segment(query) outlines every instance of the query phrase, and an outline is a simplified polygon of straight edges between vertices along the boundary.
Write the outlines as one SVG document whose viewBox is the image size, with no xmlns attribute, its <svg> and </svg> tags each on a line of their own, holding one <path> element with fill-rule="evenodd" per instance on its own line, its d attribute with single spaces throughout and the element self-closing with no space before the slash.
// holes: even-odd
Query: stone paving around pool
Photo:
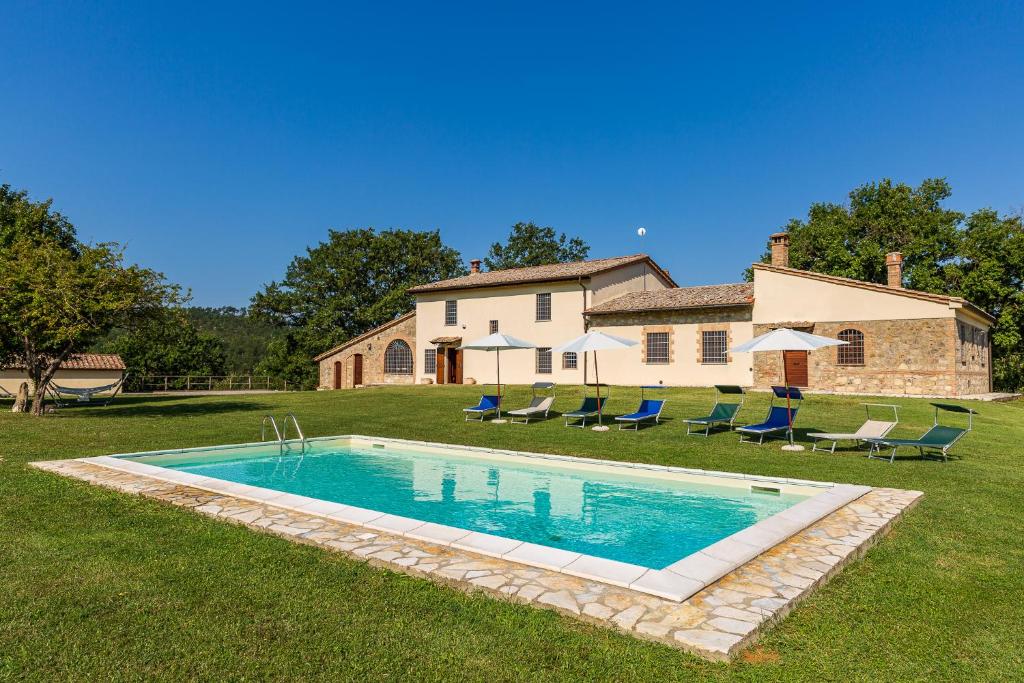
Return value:
<svg viewBox="0 0 1024 683">
<path fill-rule="evenodd" d="M 549 608 L 582 620 L 676 647 L 711 660 L 729 660 L 756 639 L 760 631 L 785 616 L 795 605 L 845 565 L 863 555 L 922 496 L 922 492 L 876 488 L 743 565 L 680 603 L 625 588 L 481 555 L 469 551 L 392 535 L 313 514 L 304 513 L 76 460 L 33 462 L 34 467 L 103 486 L 152 498 L 298 541 L 337 551 L 381 567 L 442 582 L 467 591 L 480 590 L 509 600 Z"/>
</svg>

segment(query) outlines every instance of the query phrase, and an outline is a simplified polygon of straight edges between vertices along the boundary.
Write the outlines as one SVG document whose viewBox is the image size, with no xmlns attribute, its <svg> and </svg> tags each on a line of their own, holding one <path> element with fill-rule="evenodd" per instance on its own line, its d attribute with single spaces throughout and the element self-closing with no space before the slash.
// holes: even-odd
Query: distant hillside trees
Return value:
<svg viewBox="0 0 1024 683">
<path fill-rule="evenodd" d="M 220 340 L 224 351 L 225 371 L 230 374 L 253 374 L 267 353 L 268 345 L 281 334 L 281 330 L 271 323 L 251 315 L 247 309 L 228 306 L 222 307 L 193 307 L 184 309 L 189 321 L 199 332 Z"/>
<path fill-rule="evenodd" d="M 412 308 L 414 299 L 405 292 L 411 286 L 465 274 L 466 270 L 459 253 L 442 242 L 439 232 L 396 229 L 376 231 L 372 227 L 342 231 L 330 230 L 326 240 L 293 259 L 282 280 L 271 283 L 253 297 L 251 311 L 255 318 L 276 326 L 282 332 L 269 343 L 267 354 L 257 368 L 259 372 L 288 380 L 290 384 L 311 388 L 316 385 L 317 373 L 312 358 L 317 354 L 397 317 Z"/>
<path fill-rule="evenodd" d="M 942 206 L 953 190 L 945 178 L 927 179 L 916 187 L 886 179 L 860 186 L 849 193 L 849 204 L 812 203 L 805 220 L 793 218 L 784 228 L 790 235 L 790 263 L 791 267 L 881 283 L 886 283 L 885 253 L 898 250 L 904 255 L 904 280 L 908 288 L 963 297 L 998 318 L 993 331 L 993 376 L 996 387 L 1003 390 L 1024 389 L 1024 226 L 1021 215 L 1002 215 L 990 208 L 979 209 L 968 215 Z M 761 261 L 770 262 L 770 252 L 766 251 Z"/>
<path fill-rule="evenodd" d="M 512 226 L 507 240 L 504 244 L 496 242 L 491 245 L 488 255 L 483 260 L 487 270 L 497 270 L 583 260 L 587 258 L 590 248 L 580 237 L 569 238 L 565 233 L 557 234 L 554 228 L 538 226 L 532 222 L 518 222 Z"/>
</svg>

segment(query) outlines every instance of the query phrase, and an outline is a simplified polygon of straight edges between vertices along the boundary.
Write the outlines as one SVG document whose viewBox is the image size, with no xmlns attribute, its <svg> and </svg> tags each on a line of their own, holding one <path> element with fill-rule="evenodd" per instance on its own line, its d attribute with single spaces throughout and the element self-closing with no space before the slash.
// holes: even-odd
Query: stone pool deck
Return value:
<svg viewBox="0 0 1024 683">
<path fill-rule="evenodd" d="M 579 619 L 676 647 L 710 660 L 728 660 L 756 640 L 761 630 L 784 617 L 794 606 L 848 563 L 862 556 L 923 494 L 914 490 L 874 489 L 751 560 L 680 603 L 626 588 L 435 544 L 343 522 L 325 516 L 293 510 L 77 460 L 34 462 L 37 468 L 98 485 L 151 498 L 298 541 L 341 552 L 380 567 L 438 581 L 466 591 L 482 591 L 509 600 L 549 608 Z"/>
</svg>

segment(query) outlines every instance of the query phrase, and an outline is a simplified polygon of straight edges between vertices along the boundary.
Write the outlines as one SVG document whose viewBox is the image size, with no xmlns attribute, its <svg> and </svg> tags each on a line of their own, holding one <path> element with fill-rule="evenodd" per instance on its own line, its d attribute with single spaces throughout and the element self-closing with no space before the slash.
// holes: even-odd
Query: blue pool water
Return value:
<svg viewBox="0 0 1024 683">
<path fill-rule="evenodd" d="M 803 500 L 804 495 L 751 493 L 744 488 L 686 483 L 546 466 L 538 463 L 512 464 L 459 455 L 440 455 L 389 445 L 386 449 L 320 443 L 304 454 L 266 455 L 266 448 L 219 455 L 217 462 L 191 456 L 151 463 L 177 470 L 380 511 L 659 569 Z"/>
</svg>

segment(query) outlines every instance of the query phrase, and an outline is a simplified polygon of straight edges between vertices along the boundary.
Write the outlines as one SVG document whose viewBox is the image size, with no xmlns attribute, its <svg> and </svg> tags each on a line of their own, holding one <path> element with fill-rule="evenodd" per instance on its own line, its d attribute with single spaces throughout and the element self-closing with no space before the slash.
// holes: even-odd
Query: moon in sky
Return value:
<svg viewBox="0 0 1024 683">
<path fill-rule="evenodd" d="M 647 233 L 646 228 L 642 227 L 638 227 L 637 232 L 638 236 L 642 237 Z"/>
</svg>

